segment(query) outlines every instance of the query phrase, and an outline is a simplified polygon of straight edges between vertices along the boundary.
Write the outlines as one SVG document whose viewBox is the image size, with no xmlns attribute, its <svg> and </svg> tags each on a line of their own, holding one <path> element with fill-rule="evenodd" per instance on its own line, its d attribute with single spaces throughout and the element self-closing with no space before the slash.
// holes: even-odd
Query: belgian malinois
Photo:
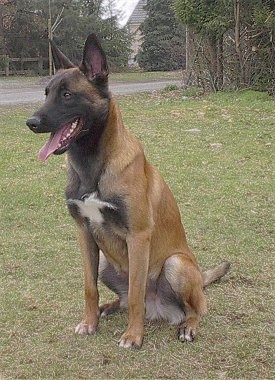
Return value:
<svg viewBox="0 0 275 380">
<path fill-rule="evenodd" d="M 178 207 L 170 190 L 157 169 L 146 160 L 142 146 L 138 140 L 124 127 L 119 109 L 108 90 L 108 68 L 105 54 L 96 36 L 92 34 L 86 39 L 82 62 L 78 68 L 51 42 L 53 57 L 57 72 L 46 87 L 46 99 L 44 104 L 26 123 L 34 133 L 50 133 L 49 140 L 38 153 L 42 162 L 52 154 L 61 154 L 67 152 L 68 183 L 65 192 L 69 211 L 77 225 L 80 247 L 83 258 L 85 290 L 85 302 L 84 317 L 74 330 L 81 335 L 94 334 L 97 329 L 100 316 L 107 315 L 124 308 L 128 308 L 128 327 L 118 342 L 121 347 L 140 347 L 143 341 L 145 316 L 151 320 L 162 319 L 178 326 L 178 337 L 180 341 L 192 341 L 201 318 L 207 310 L 203 287 L 225 275 L 229 268 L 229 263 L 224 262 L 215 268 L 202 273 L 194 256 L 188 246 Z M 98 277 L 108 287 L 116 293 L 118 297 L 114 302 L 100 306 L 97 284 Z"/>
</svg>

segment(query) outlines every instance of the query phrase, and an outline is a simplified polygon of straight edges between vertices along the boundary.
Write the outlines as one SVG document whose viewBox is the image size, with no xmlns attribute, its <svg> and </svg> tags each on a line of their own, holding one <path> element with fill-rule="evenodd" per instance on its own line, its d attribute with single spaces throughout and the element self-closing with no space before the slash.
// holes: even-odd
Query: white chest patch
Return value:
<svg viewBox="0 0 275 380">
<path fill-rule="evenodd" d="M 102 213 L 101 210 L 105 208 L 107 208 L 115 210 L 118 208 L 111 203 L 100 200 L 101 199 L 97 197 L 97 193 L 90 193 L 92 194 L 82 200 L 76 200 L 70 199 L 67 201 L 71 204 L 76 204 L 79 208 L 80 213 L 82 217 L 88 218 L 92 223 L 102 224 L 104 222 L 104 218 Z"/>
</svg>

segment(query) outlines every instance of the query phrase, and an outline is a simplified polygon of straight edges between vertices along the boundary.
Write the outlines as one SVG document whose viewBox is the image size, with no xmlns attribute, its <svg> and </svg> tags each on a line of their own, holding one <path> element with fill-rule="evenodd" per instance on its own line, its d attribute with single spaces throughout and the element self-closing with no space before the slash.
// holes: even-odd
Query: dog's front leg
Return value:
<svg viewBox="0 0 275 380">
<path fill-rule="evenodd" d="M 78 230 L 78 238 L 83 260 L 84 278 L 85 301 L 84 316 L 83 321 L 76 326 L 75 332 L 82 335 L 93 334 L 95 333 L 98 325 L 99 317 L 99 305 L 98 307 L 99 296 L 97 286 L 98 269 L 99 261 L 99 250 L 93 238 L 88 229 L 87 225 L 83 223 L 84 224 L 77 224 Z"/>
<path fill-rule="evenodd" d="M 129 263 L 129 279 L 128 302 L 128 325 L 127 329 L 119 341 L 119 346 L 126 348 L 133 347 L 137 348 L 141 347 L 143 341 L 144 327 L 145 303 L 145 296 L 147 279 L 149 262 L 150 241 L 151 235 L 148 231 L 129 236 L 131 237 L 127 238 L 127 243 Z"/>
</svg>

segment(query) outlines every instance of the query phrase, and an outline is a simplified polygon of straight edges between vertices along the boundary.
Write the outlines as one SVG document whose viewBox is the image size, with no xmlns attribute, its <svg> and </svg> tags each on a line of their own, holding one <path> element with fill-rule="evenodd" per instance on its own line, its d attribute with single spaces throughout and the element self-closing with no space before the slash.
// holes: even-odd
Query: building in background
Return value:
<svg viewBox="0 0 275 380">
<path fill-rule="evenodd" d="M 134 10 L 127 23 L 127 27 L 131 37 L 131 54 L 129 58 L 129 66 L 136 66 L 138 65 L 136 61 L 136 56 L 141 46 L 143 38 L 142 34 L 139 27 L 143 22 L 145 19 L 147 15 L 145 10 L 144 9 L 145 4 L 146 6 L 147 0 L 140 0 L 136 6 Z"/>
</svg>

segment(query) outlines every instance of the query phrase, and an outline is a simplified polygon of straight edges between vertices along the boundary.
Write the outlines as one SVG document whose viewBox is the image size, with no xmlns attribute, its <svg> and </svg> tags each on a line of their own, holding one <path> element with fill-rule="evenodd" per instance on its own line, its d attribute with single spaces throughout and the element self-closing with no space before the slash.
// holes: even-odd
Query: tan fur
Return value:
<svg viewBox="0 0 275 380">
<path fill-rule="evenodd" d="M 118 108 L 113 100 L 111 100 L 107 127 L 103 135 L 100 149 L 105 161 L 106 172 L 100 178 L 99 186 L 101 193 L 105 196 L 116 194 L 123 196 L 126 200 L 131 232 L 118 230 L 117 235 L 109 239 L 107 235 L 99 231 L 99 247 L 103 252 L 109 262 L 120 272 L 129 273 L 129 285 L 128 300 L 129 318 L 128 327 L 120 341 L 122 347 L 140 346 L 143 340 L 144 304 L 147 280 L 151 278 L 156 279 L 164 268 L 166 276 L 171 286 L 184 305 L 186 315 L 186 319 L 180 328 L 180 340 L 192 340 L 202 316 L 207 312 L 205 297 L 203 293 L 203 286 L 224 275 L 227 269 L 223 267 L 219 267 L 218 271 L 207 272 L 202 276 L 194 256 L 189 250 L 177 205 L 171 192 L 156 168 L 149 164 L 146 159 L 140 143 L 124 128 Z M 85 296 L 86 304 L 84 321 L 78 326 L 77 331 L 81 333 L 86 333 L 95 331 L 98 321 L 98 296 L 95 275 L 98 269 L 98 264 L 92 263 L 93 248 L 89 242 L 89 236 L 84 230 L 86 224 L 80 225 L 79 231 L 80 237 L 80 244 L 83 255 L 85 279 Z M 104 305 L 103 309 L 110 308 L 118 309 L 118 300 L 112 304 Z M 123 149 L 127 144 L 127 150 Z"/>
<path fill-rule="evenodd" d="M 52 153 L 61 154 L 67 150 L 68 183 L 66 189 L 66 198 L 69 211 L 77 223 L 78 237 L 83 260 L 85 301 L 83 320 L 76 327 L 76 333 L 85 335 L 96 333 L 100 317 L 128 307 L 128 325 L 119 342 L 121 347 L 140 347 L 143 341 L 145 316 L 151 320 L 162 319 L 178 326 L 178 336 L 181 341 L 193 341 L 198 325 L 207 308 L 203 287 L 223 276 L 229 269 L 229 263 L 222 263 L 217 267 L 201 273 L 194 255 L 189 249 L 177 204 L 169 188 L 156 168 L 147 161 L 141 143 L 124 127 L 118 107 L 108 92 L 108 70 L 106 57 L 95 35 L 90 34 L 85 42 L 82 63 L 76 68 L 51 40 L 54 61 L 58 72 L 47 85 L 45 103 L 26 123 L 34 133 L 51 133 L 50 139 L 40 152 L 40 158 L 45 161 Z M 98 279 L 116 293 L 119 298 L 110 303 L 99 306 Z"/>
</svg>

